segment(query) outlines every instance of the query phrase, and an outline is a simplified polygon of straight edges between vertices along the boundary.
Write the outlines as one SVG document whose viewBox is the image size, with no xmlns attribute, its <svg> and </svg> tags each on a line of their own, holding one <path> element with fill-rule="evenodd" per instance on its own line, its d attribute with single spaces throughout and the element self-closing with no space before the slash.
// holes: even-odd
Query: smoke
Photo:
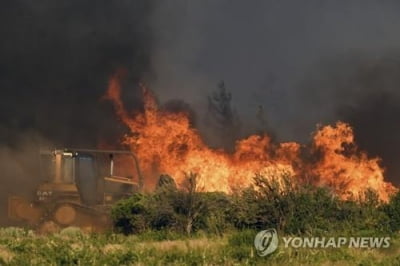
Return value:
<svg viewBox="0 0 400 266">
<path fill-rule="evenodd" d="M 187 116 L 192 127 L 196 127 L 197 125 L 197 121 L 196 112 L 192 109 L 190 105 L 185 102 L 181 100 L 176 99 L 172 99 L 163 104 L 162 109 L 168 112 L 172 112 L 185 113 Z"/>
<path fill-rule="evenodd" d="M 397 116 L 399 95 L 400 37 L 398 33 L 400 19 L 397 15 L 400 5 L 398 1 L 331 1 L 251 1 L 177 1 L 166 1 L 157 7 L 153 17 L 154 45 L 151 62 L 155 73 L 151 86 L 162 101 L 178 97 L 189 103 L 199 115 L 205 113 L 207 96 L 216 88 L 219 81 L 224 80 L 227 88 L 232 92 L 232 104 L 239 113 L 242 124 L 243 134 L 248 134 L 258 127 L 257 112 L 261 106 L 268 124 L 279 141 L 294 140 L 304 142 L 308 141 L 317 124 L 328 124 L 340 119 L 351 123 L 355 127 L 356 139 L 363 150 L 370 151 L 371 156 L 381 156 L 391 181 L 398 183 L 395 178 L 400 171 L 395 164 L 399 147 L 398 137 L 400 130 Z M 208 131 L 200 126 L 205 136 Z"/>
<path fill-rule="evenodd" d="M 398 89 L 400 85 L 400 61 L 399 52 L 392 51 L 380 56 L 368 54 L 360 54 L 356 56 L 346 55 L 332 59 L 333 61 L 321 63 L 319 70 L 314 73 L 317 78 L 305 80 L 303 90 L 308 92 L 304 95 L 313 95 L 308 97 L 298 95 L 300 100 L 313 106 L 312 102 L 317 101 L 325 96 L 331 101 L 326 108 L 331 110 L 328 115 L 315 113 L 316 119 L 335 120 L 339 119 L 350 123 L 355 128 L 356 141 L 363 150 L 367 151 L 369 155 L 382 158 L 382 164 L 386 169 L 386 177 L 397 185 L 400 171 L 397 161 L 399 154 L 400 140 L 399 136 L 400 130 L 400 93 Z M 327 88 L 324 95 L 320 88 Z"/>
<path fill-rule="evenodd" d="M 59 2 L 49 1 L 34 2 L 26 0 L 2 2 L 3 7 L 0 12 L 0 32 L 2 39 L 0 46 L 0 80 L 1 94 L 0 117 L 0 142 L 7 144 L 13 143 L 27 130 L 33 129 L 60 146 L 95 146 L 99 140 L 117 138 L 122 130 L 115 120 L 111 106 L 98 100 L 105 90 L 109 76 L 120 66 L 129 70 L 129 79 L 134 85 L 150 71 L 149 58 L 152 37 L 148 22 L 153 6 L 153 1 L 121 1 L 113 2 L 101 0 L 94 5 L 75 0 Z M 125 98 L 135 105 L 139 100 L 135 96 L 136 90 L 126 92 Z"/>
<path fill-rule="evenodd" d="M 8 223 L 7 218 L 7 197 L 13 195 L 21 196 L 29 200 L 34 198 L 35 194 L 34 188 L 43 180 L 40 177 L 40 158 L 39 154 L 40 148 L 48 147 L 52 145 L 36 132 L 31 131 L 15 140 L 19 143 L 12 147 L 8 147 L 4 145 L 0 146 L 0 167 L 1 171 L 0 180 L 1 184 L 0 189 L 0 224 L 4 224 Z"/>
<path fill-rule="evenodd" d="M 362 149 L 367 151 L 370 155 L 382 158 L 382 164 L 386 170 L 386 177 L 395 184 L 399 184 L 400 168 L 398 161 L 400 157 L 400 140 L 399 136 L 400 130 L 400 95 L 390 93 L 383 91 L 379 91 L 367 97 L 360 99 L 360 101 L 356 106 L 344 108 L 340 113 L 343 120 L 347 121 L 353 125 L 355 129 L 356 138 L 357 142 Z"/>
<path fill-rule="evenodd" d="M 149 21 L 155 1 L 144 0 L 130 1 L 96 1 L 95 4 L 76 0 L 55 2 L 47 0 L 38 2 L 26 0 L 7 1 L 2 1 L 0 12 L 0 147 L 1 217 L 7 217 L 4 213 L 7 195 L 17 193 L 28 197 L 40 180 L 39 167 L 39 149 L 46 147 L 58 148 L 71 147 L 92 148 L 97 146 L 100 141 L 116 145 L 126 128 L 115 119 L 114 111 L 108 102 L 99 100 L 106 89 L 109 76 L 118 68 L 122 67 L 128 70 L 127 83 L 134 84 L 151 73 L 149 56 L 152 48 L 152 33 L 150 29 Z M 140 106 L 139 90 L 131 85 L 124 93 L 124 98 L 133 108 Z"/>
</svg>

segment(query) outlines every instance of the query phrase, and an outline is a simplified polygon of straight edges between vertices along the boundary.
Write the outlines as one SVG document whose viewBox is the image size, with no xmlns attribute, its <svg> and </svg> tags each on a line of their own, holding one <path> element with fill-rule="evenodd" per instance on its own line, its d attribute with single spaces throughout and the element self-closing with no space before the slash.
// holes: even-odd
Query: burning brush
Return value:
<svg viewBox="0 0 400 266">
<path fill-rule="evenodd" d="M 163 173 L 167 173 L 173 177 L 178 185 L 182 183 L 187 173 L 197 173 L 199 186 L 206 191 L 221 191 L 229 193 L 234 189 L 246 187 L 252 185 L 256 175 L 261 175 L 269 179 L 279 180 L 285 176 L 320 186 L 327 186 L 342 198 L 357 197 L 362 197 L 367 189 L 375 190 L 381 200 L 387 201 L 396 188 L 384 180 L 384 170 L 379 164 L 379 158 L 369 158 L 365 152 L 359 151 L 354 141 L 353 129 L 346 123 L 338 122 L 334 125 L 321 127 L 313 134 L 312 144 L 307 146 L 295 142 L 273 143 L 267 134 L 255 135 L 236 141 L 235 151 L 229 153 L 219 149 L 213 149 L 207 146 L 196 129 L 191 126 L 187 114 L 180 112 L 171 112 L 159 109 L 154 96 L 150 90 L 143 87 L 144 112 L 129 116 L 121 100 L 119 77 L 110 78 L 109 86 L 105 98 L 112 101 L 118 115 L 134 134 L 127 136 L 123 140 L 139 158 L 140 166 L 145 176 L 157 176 Z"/>
</svg>

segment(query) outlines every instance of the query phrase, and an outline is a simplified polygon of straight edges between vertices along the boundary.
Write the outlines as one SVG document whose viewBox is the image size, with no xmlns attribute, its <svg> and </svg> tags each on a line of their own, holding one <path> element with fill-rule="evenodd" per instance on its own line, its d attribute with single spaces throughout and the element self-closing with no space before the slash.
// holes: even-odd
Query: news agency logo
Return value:
<svg viewBox="0 0 400 266">
<path fill-rule="evenodd" d="M 391 237 L 282 237 L 283 243 L 283 247 L 286 248 L 290 247 L 295 249 L 302 248 L 309 248 L 313 249 L 320 248 L 343 248 L 341 247 L 350 248 L 372 249 L 383 248 L 389 248 L 391 244 Z M 258 255 L 264 257 L 274 252 L 278 248 L 279 240 L 276 229 L 269 229 L 258 232 L 254 240 L 254 245 Z"/>
<path fill-rule="evenodd" d="M 261 231 L 255 236 L 254 244 L 258 255 L 261 256 L 265 256 L 272 253 L 277 249 L 279 241 L 278 236 L 276 229 L 269 229 Z"/>
</svg>

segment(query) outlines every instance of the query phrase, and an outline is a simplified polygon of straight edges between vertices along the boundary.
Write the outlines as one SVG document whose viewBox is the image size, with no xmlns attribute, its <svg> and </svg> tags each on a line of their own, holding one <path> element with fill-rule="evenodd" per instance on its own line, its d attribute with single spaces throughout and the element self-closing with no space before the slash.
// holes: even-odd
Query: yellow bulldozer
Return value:
<svg viewBox="0 0 400 266">
<path fill-rule="evenodd" d="M 82 149 L 57 149 L 40 151 L 40 171 L 43 182 L 39 185 L 34 193 L 32 201 L 20 196 L 10 196 L 8 200 L 8 215 L 9 219 L 26 223 L 34 227 L 39 227 L 44 224 L 51 222 L 62 228 L 70 226 L 89 227 L 101 230 L 110 226 L 110 210 L 113 203 L 143 189 L 143 178 L 141 174 L 137 157 L 131 151 Z M 118 167 L 126 169 L 128 164 L 131 168 L 128 176 L 120 176 Z M 119 166 L 117 162 L 125 162 Z"/>
</svg>

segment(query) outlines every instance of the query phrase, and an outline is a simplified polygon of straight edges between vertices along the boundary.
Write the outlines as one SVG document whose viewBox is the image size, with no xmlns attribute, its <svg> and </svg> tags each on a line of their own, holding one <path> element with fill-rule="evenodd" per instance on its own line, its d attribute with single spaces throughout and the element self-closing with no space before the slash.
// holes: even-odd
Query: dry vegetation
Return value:
<svg viewBox="0 0 400 266">
<path fill-rule="evenodd" d="M 126 236 L 118 234 L 86 234 L 75 228 L 67 228 L 57 233 L 46 235 L 40 235 L 28 230 L 10 227 L 0 229 L 0 259 L 1 265 L 244 265 L 263 265 L 267 264 L 276 265 L 307 265 L 311 264 L 330 265 L 398 265 L 400 261 L 400 240 L 395 236 L 389 249 L 362 250 L 358 249 L 297 249 L 281 247 L 271 255 L 266 257 L 259 257 L 255 253 L 252 243 L 256 231 L 246 231 L 227 233 L 220 237 L 197 234 L 189 238 L 183 235 L 162 235 L 156 232 L 148 232 L 137 235 Z M 167 238 L 162 240 L 157 239 Z"/>
</svg>

